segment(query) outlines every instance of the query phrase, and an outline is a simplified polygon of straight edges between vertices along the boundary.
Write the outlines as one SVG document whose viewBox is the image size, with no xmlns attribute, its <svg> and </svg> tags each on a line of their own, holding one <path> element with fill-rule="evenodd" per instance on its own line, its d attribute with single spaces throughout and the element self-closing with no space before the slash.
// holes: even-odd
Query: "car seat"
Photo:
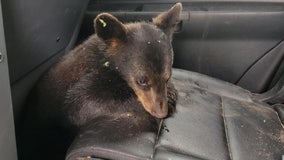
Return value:
<svg viewBox="0 0 284 160">
<path fill-rule="evenodd" d="M 283 76 L 271 90 L 263 94 L 255 94 L 232 84 L 197 73 L 179 69 L 173 69 L 172 80 L 178 92 L 177 112 L 171 117 L 164 120 L 160 132 L 152 132 L 135 127 L 124 128 L 124 137 L 112 137 L 119 129 L 116 125 L 104 127 L 104 132 L 96 132 L 98 126 L 95 122 L 82 130 L 77 136 L 69 148 L 66 156 L 66 160 L 91 159 L 172 159 L 213 160 L 226 159 L 242 160 L 281 159 L 284 153 L 284 130 L 283 126 L 284 108 L 283 104 L 284 80 Z M 17 131 L 21 123 L 21 115 L 24 111 L 24 102 L 30 90 L 40 75 L 71 47 L 76 37 L 77 29 L 88 1 L 61 1 L 51 0 L 47 3 L 43 1 L 24 1 L 8 0 L 2 2 L 5 33 L 9 63 L 9 68 L 16 127 Z M 43 14 L 34 14 L 29 11 L 29 6 L 36 8 Z M 142 133 L 138 135 L 131 135 L 132 129 L 141 129 Z M 121 119 L 118 123 L 127 124 L 127 119 Z M 44 150 L 47 154 L 42 157 L 47 156 L 51 152 Z M 54 14 L 49 14 L 51 9 Z"/>
</svg>

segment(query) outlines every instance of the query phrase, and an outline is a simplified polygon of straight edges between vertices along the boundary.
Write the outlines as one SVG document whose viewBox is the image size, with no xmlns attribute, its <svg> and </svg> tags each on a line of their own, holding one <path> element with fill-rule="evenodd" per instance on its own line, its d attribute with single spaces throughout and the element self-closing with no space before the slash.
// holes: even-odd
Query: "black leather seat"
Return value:
<svg viewBox="0 0 284 160">
<path fill-rule="evenodd" d="M 155 159 L 159 160 L 170 159 L 174 160 L 178 159 L 185 160 L 221 160 L 225 159 L 242 160 L 280 160 L 284 153 L 284 131 L 283 126 L 276 111 L 269 105 L 259 100 L 255 100 L 254 95 L 248 91 L 234 85 L 200 74 L 182 70 L 174 69 L 172 78 L 175 86 L 179 93 L 179 98 L 177 104 L 177 112 L 174 116 L 164 120 L 164 126 L 159 135 L 155 132 L 146 131 L 139 135 L 131 136 L 131 126 L 128 130 L 124 128 L 125 135 L 130 137 L 123 140 L 115 141 L 109 139 L 116 134 L 108 135 L 103 132 L 96 132 L 96 125 L 90 126 L 81 132 L 70 147 L 66 159 L 71 160 L 80 158 L 93 159 L 119 159 L 123 160 L 132 159 Z M 109 126 L 104 129 L 120 130 L 115 126 Z"/>
</svg>

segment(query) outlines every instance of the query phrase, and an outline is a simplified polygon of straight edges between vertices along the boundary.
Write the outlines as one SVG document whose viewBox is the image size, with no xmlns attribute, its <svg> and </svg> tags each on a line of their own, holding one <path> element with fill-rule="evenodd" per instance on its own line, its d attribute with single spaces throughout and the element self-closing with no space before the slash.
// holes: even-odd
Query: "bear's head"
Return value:
<svg viewBox="0 0 284 160">
<path fill-rule="evenodd" d="M 104 41 L 107 47 L 105 55 L 115 67 L 128 84 L 133 90 L 146 111 L 155 117 L 160 118 L 166 117 L 168 113 L 167 92 L 167 83 L 171 76 L 171 69 L 173 62 L 173 52 L 171 43 L 174 30 L 179 21 L 181 11 L 182 7 L 181 3 L 177 3 L 169 10 L 160 14 L 153 19 L 152 23 L 141 22 L 124 24 L 112 15 L 107 13 L 103 13 L 97 16 L 94 21 L 95 29 L 97 36 Z"/>
</svg>

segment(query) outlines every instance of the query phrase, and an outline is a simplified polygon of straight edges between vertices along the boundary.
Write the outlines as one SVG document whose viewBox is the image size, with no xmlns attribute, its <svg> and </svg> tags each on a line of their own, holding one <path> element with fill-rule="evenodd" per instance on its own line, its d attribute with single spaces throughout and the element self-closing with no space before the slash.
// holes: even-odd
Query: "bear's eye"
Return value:
<svg viewBox="0 0 284 160">
<path fill-rule="evenodd" d="M 141 78 L 137 80 L 137 84 L 142 87 L 147 87 L 148 86 L 148 82 L 146 78 Z"/>
</svg>

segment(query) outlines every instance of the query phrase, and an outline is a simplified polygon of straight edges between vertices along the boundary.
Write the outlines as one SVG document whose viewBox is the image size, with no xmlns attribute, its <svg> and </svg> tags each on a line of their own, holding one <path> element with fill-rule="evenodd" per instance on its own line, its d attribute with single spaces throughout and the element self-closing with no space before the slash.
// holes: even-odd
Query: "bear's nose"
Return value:
<svg viewBox="0 0 284 160">
<path fill-rule="evenodd" d="M 159 118 L 165 118 L 167 116 L 168 112 L 168 107 L 164 101 L 159 101 L 152 109 L 151 113 L 154 117 Z"/>
</svg>

